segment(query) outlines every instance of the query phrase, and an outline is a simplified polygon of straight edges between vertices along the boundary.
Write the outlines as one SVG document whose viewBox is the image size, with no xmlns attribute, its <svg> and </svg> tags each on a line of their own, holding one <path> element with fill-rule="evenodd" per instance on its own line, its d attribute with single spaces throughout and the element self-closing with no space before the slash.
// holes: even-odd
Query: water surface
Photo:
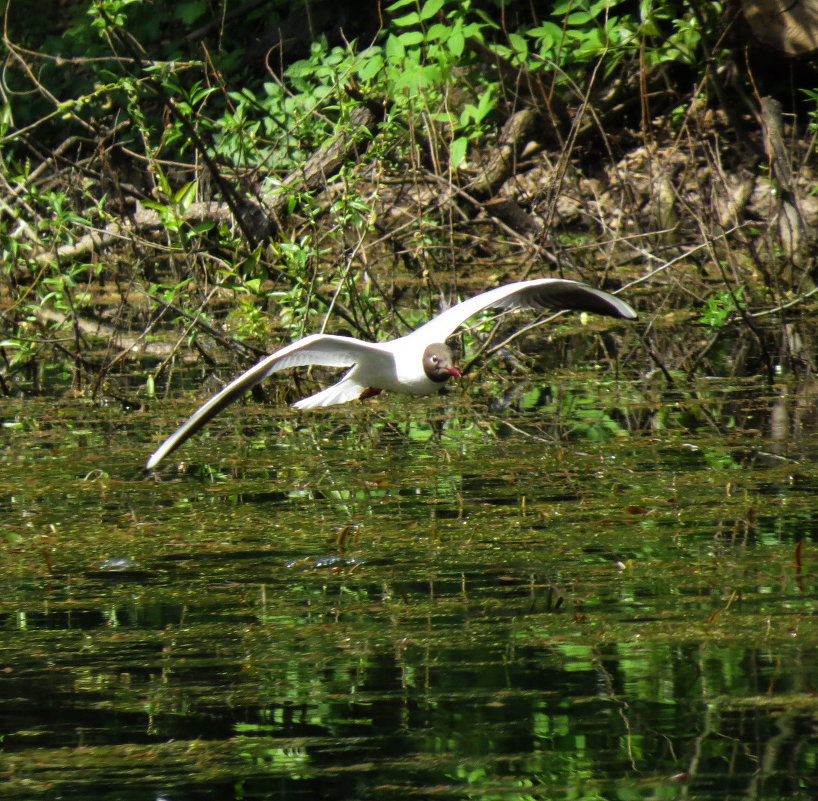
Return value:
<svg viewBox="0 0 818 801">
<path fill-rule="evenodd" d="M 275 799 L 284 798 L 813 799 L 818 791 L 816 727 L 816 513 L 818 506 L 813 396 L 805 389 L 708 381 L 669 392 L 623 382 L 581 381 L 529 387 L 489 403 L 470 391 L 424 402 L 391 398 L 298 416 L 280 407 L 237 406 L 171 457 L 155 478 L 141 475 L 144 458 L 196 403 L 155 402 L 148 412 L 88 405 L 76 400 L 5 402 L 0 489 L 5 539 L 0 600 L 4 797 L 24 799 Z"/>
</svg>

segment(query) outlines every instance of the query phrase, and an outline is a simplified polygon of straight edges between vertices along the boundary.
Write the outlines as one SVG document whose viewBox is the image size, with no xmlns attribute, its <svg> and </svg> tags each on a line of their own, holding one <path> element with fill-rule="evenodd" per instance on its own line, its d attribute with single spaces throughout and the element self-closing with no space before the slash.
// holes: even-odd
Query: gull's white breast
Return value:
<svg viewBox="0 0 818 801">
<path fill-rule="evenodd" d="M 410 334 L 388 343 L 388 347 L 393 353 L 396 383 L 392 386 L 381 386 L 385 389 L 392 389 L 406 394 L 417 395 L 427 395 L 437 392 L 441 387 L 443 383 L 435 382 L 428 378 L 423 367 L 423 356 L 428 343 Z"/>
</svg>

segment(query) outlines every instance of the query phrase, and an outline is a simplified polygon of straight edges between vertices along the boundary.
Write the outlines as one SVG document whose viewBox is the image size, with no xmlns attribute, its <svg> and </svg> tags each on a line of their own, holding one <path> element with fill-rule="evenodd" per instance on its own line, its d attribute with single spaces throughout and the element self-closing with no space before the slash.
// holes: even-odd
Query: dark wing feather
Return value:
<svg viewBox="0 0 818 801">
<path fill-rule="evenodd" d="M 505 285 L 470 298 L 448 309 L 409 335 L 427 342 L 443 342 L 462 324 L 472 316 L 486 309 L 493 308 L 505 309 L 528 308 L 584 311 L 624 319 L 635 319 L 637 315 L 631 306 L 624 301 L 609 293 L 579 282 L 565 279 L 542 278 Z"/>
</svg>

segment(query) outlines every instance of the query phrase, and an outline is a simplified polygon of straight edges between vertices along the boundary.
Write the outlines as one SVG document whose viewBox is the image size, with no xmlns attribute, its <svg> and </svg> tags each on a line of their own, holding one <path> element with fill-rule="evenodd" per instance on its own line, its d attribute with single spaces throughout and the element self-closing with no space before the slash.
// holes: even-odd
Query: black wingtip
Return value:
<svg viewBox="0 0 818 801">
<path fill-rule="evenodd" d="M 581 283 L 566 282 L 549 286 L 547 303 L 554 308 L 594 313 L 619 319 L 637 320 L 637 313 L 628 303 L 609 293 Z"/>
</svg>

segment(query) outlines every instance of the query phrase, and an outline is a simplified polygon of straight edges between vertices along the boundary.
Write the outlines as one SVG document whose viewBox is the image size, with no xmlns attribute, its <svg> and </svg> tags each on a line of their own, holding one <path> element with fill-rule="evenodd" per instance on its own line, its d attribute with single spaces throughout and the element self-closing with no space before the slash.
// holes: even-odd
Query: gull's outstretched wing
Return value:
<svg viewBox="0 0 818 801">
<path fill-rule="evenodd" d="M 229 404 L 240 398 L 248 391 L 274 372 L 290 367 L 312 365 L 339 367 L 351 367 L 363 359 L 388 361 L 390 356 L 380 347 L 354 338 L 322 334 L 314 334 L 301 339 L 271 354 L 235 379 L 204 404 L 164 442 L 150 457 L 146 465 L 146 470 L 152 469 L 166 456 L 178 447 Z"/>
<path fill-rule="evenodd" d="M 468 299 L 448 309 L 411 333 L 409 337 L 421 339 L 426 342 L 443 342 L 465 321 L 479 312 L 489 308 L 504 309 L 526 308 L 582 311 L 626 319 L 635 319 L 637 314 L 629 304 L 609 293 L 577 281 L 554 278 L 541 278 L 504 285 Z"/>
</svg>

